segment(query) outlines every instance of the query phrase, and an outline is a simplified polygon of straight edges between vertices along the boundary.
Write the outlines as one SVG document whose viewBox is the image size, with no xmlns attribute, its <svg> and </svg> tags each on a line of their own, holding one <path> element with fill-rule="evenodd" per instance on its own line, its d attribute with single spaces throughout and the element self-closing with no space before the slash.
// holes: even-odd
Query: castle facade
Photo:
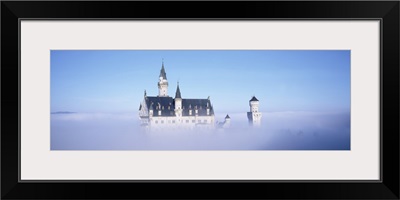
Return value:
<svg viewBox="0 0 400 200">
<path fill-rule="evenodd" d="M 139 108 L 140 125 L 146 130 L 157 130 L 161 131 L 170 130 L 174 131 L 179 130 L 191 130 L 195 128 L 205 129 L 224 128 L 230 128 L 231 118 L 227 114 L 223 122 L 216 122 L 215 119 L 214 110 L 210 98 L 199 99 L 183 98 L 179 86 L 179 82 L 178 82 L 174 98 L 168 95 L 168 84 L 167 75 L 165 70 L 164 63 L 162 63 L 158 83 L 158 96 L 148 96 L 145 90 L 144 96 Z M 250 111 L 246 113 L 250 125 L 255 126 L 260 126 L 261 122 L 262 114 L 259 110 L 259 101 L 254 95 L 249 101 Z"/>
<path fill-rule="evenodd" d="M 158 96 L 147 96 L 146 91 L 145 91 L 143 99 L 139 107 L 139 114 L 141 126 L 146 129 L 153 130 L 171 130 L 181 129 L 184 130 L 196 128 L 212 129 L 215 128 L 215 123 L 214 110 L 210 98 L 198 99 L 182 98 L 182 97 L 178 82 L 174 98 L 168 95 L 168 82 L 166 73 L 163 62 L 160 72 L 158 84 Z"/>
</svg>

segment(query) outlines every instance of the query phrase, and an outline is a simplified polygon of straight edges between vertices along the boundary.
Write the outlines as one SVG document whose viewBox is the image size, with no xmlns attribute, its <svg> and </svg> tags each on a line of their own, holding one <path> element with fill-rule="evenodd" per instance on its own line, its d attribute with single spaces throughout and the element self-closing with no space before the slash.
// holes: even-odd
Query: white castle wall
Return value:
<svg viewBox="0 0 400 200">
<path fill-rule="evenodd" d="M 214 128 L 215 125 L 214 116 L 194 116 L 172 117 L 158 116 L 154 116 L 150 118 L 149 119 L 149 125 L 151 128 L 151 130 L 165 130 L 184 129 L 190 130 L 191 129 L 200 127 L 208 129 L 209 128 Z"/>
<path fill-rule="evenodd" d="M 262 114 L 263 113 L 259 112 L 259 101 L 250 101 L 250 111 L 252 116 L 250 117 L 252 118 L 248 120 L 255 126 L 260 126 L 261 122 Z"/>
</svg>

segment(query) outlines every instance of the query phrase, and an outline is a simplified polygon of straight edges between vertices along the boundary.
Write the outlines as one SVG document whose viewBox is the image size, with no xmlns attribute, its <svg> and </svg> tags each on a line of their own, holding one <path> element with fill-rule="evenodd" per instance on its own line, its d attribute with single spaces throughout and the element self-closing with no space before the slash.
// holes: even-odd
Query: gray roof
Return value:
<svg viewBox="0 0 400 200">
<path fill-rule="evenodd" d="M 164 63 L 162 63 L 162 67 L 160 71 L 160 76 L 158 77 L 163 77 L 163 79 L 167 79 L 165 70 L 164 65 Z"/>
<path fill-rule="evenodd" d="M 189 116 L 189 110 L 191 109 L 193 113 L 191 114 L 194 115 L 195 115 L 195 111 L 193 110 L 197 109 L 198 111 L 198 115 L 201 116 L 207 116 L 207 108 L 211 109 L 210 110 L 210 115 L 214 115 L 213 106 L 212 108 L 211 103 L 209 99 L 182 99 L 183 114 L 181 115 L 185 116 Z"/>
<path fill-rule="evenodd" d="M 250 101 L 259 101 L 254 95 Z"/>
<path fill-rule="evenodd" d="M 176 93 L 175 98 L 182 98 L 181 96 L 180 87 L 179 89 L 179 84 L 178 82 Z"/>
<path fill-rule="evenodd" d="M 158 110 L 161 110 L 161 116 L 175 116 L 174 107 L 175 109 L 175 102 L 173 98 L 171 97 L 161 97 L 155 96 L 157 97 L 146 96 L 145 99 L 149 110 L 152 109 L 154 110 L 154 116 L 158 116 Z M 192 114 L 194 117 L 195 113 L 196 108 L 198 111 L 198 116 L 208 116 L 207 113 L 207 108 L 209 108 L 209 115 L 214 115 L 214 111 L 210 101 L 209 99 L 182 99 L 182 110 L 183 108 L 182 116 L 189 116 L 189 110 L 192 110 Z"/>
</svg>

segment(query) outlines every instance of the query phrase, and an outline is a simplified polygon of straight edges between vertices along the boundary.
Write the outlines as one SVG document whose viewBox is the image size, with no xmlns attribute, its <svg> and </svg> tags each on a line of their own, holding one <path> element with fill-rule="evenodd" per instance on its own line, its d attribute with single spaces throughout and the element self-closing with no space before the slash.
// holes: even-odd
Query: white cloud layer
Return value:
<svg viewBox="0 0 400 200">
<path fill-rule="evenodd" d="M 261 127 L 257 128 L 249 126 L 245 113 L 235 113 L 229 114 L 231 118 L 231 125 L 229 129 L 209 131 L 171 131 L 165 130 L 161 132 L 145 133 L 140 128 L 137 115 L 130 113 L 85 113 L 51 114 L 51 150 L 58 150 L 350 150 L 350 114 L 342 113 L 291 112 L 273 112 L 264 114 Z M 216 120 L 222 121 L 225 115 L 216 116 Z"/>
</svg>

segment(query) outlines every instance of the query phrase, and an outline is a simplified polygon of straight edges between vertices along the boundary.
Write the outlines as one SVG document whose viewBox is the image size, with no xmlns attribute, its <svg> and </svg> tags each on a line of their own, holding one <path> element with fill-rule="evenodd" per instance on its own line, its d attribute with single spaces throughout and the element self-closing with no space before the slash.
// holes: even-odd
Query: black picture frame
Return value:
<svg viewBox="0 0 400 200">
<path fill-rule="evenodd" d="M 399 199 L 399 36 L 399 13 L 400 5 L 399 1 L 279 1 L 254 1 L 250 2 L 234 1 L 221 1 L 217 2 L 205 1 L 200 2 L 178 1 L 171 2 L 163 1 L 58 1 L 1 1 L 1 133 L 1 199 L 8 199 L 194 199 L 216 198 L 235 199 L 392 199 Z M 360 181 L 356 182 L 328 182 L 306 181 L 292 182 L 280 181 L 268 182 L 192 181 L 104 182 L 78 182 L 74 181 L 54 182 L 19 182 L 19 147 L 18 134 L 20 130 L 19 123 L 20 104 L 19 55 L 19 22 L 20 18 L 29 19 L 159 19 L 165 18 L 174 19 L 297 19 L 336 19 L 340 20 L 355 19 L 377 19 L 381 20 L 381 128 L 382 133 L 381 144 L 381 167 L 382 180 L 377 182 Z"/>
</svg>

